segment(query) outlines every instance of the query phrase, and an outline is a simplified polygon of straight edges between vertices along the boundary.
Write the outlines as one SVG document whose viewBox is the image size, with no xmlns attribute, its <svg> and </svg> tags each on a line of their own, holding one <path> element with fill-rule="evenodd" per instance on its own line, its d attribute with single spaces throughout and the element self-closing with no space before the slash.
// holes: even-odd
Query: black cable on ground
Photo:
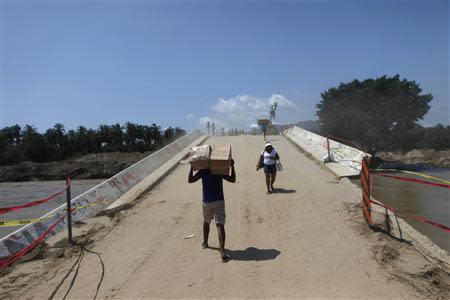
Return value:
<svg viewBox="0 0 450 300">
<path fill-rule="evenodd" d="M 63 278 L 57 286 L 53 291 L 51 295 L 49 296 L 48 300 L 52 300 L 65 281 L 68 277 L 75 267 L 79 262 L 83 255 L 83 252 L 80 252 L 80 254 L 75 262 Z"/>
<path fill-rule="evenodd" d="M 75 272 L 72 278 L 68 289 L 62 299 L 65 300 L 73 287 L 78 276 L 79 271 L 85 252 L 91 253 L 97 255 L 99 259 L 101 266 L 102 270 L 100 280 L 97 285 L 95 295 L 93 299 L 94 300 L 97 298 L 100 288 L 104 279 L 105 271 L 105 266 L 100 253 L 93 251 L 82 246 L 80 249 L 80 254 L 75 262 L 49 297 L 48 300 L 53 300 L 53 299 L 72 271 L 76 268 Z"/>
<path fill-rule="evenodd" d="M 81 248 L 81 258 L 76 269 L 74 276 L 73 276 L 70 284 L 68 289 L 65 294 L 63 298 L 63 300 L 65 300 L 68 295 L 70 292 L 75 282 L 78 275 L 79 270 L 84 256 L 84 248 Z"/>
<path fill-rule="evenodd" d="M 91 250 L 83 247 L 83 249 L 90 253 L 95 254 L 97 255 L 100 261 L 102 269 L 102 273 L 100 279 L 100 280 L 97 286 L 95 295 L 93 299 L 94 300 L 95 300 L 97 296 L 104 278 L 105 270 L 104 262 L 103 261 L 101 257 L 101 254 L 97 252 Z"/>
</svg>

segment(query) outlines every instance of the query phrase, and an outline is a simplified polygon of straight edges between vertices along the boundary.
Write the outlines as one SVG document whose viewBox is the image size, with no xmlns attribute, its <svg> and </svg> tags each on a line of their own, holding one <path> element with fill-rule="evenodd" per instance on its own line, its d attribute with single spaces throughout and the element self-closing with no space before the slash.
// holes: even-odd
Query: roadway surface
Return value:
<svg viewBox="0 0 450 300">
<path fill-rule="evenodd" d="M 390 275 L 374 258 L 373 247 L 379 242 L 366 237 L 349 214 L 349 204 L 357 201 L 358 196 L 336 180 L 333 175 L 305 157 L 282 136 L 269 137 L 280 155 L 285 169 L 279 173 L 275 186 L 279 192 L 270 195 L 266 194 L 263 172 L 255 172 L 256 161 L 264 143 L 262 137 L 212 137 L 207 143 L 227 143 L 232 145 L 233 156 L 236 162 L 237 184 L 224 183 L 227 219 L 226 230 L 226 247 L 232 260 L 223 264 L 216 249 L 202 249 L 201 183 L 187 184 L 188 166 L 181 165 L 134 207 L 124 212 L 122 217 L 106 236 L 96 238 L 89 248 L 100 253 L 106 269 L 97 299 L 188 298 L 320 298 L 397 299 L 423 298 L 413 288 Z M 78 256 L 61 259 L 55 268 L 50 263 L 43 278 L 30 277 L 34 284 L 18 286 L 11 298 L 48 298 L 69 271 Z M 93 299 L 101 277 L 101 267 L 97 255 L 85 253 L 68 299 Z M 55 299 L 61 299 L 69 288 L 71 280 L 67 279 L 55 295 Z M 217 231 L 211 226 L 210 246 L 218 247 Z M 361 220 L 359 209 L 355 215 Z M 184 238 L 192 234 L 196 235 L 189 239 Z"/>
</svg>

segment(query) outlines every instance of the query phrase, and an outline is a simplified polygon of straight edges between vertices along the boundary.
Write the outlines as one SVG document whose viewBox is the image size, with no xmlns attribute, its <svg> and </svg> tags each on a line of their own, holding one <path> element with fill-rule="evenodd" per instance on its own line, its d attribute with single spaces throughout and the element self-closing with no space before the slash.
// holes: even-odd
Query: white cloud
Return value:
<svg viewBox="0 0 450 300">
<path fill-rule="evenodd" d="M 280 108 L 296 108 L 296 106 L 293 102 L 282 95 L 278 94 L 274 94 L 268 99 L 268 103 L 272 105 L 273 104 L 276 102 Z"/>
<path fill-rule="evenodd" d="M 199 120 L 199 122 L 200 126 L 205 127 L 206 127 L 206 126 L 208 122 L 210 123 L 212 122 L 211 118 L 204 116 L 205 117 L 201 117 Z"/>
<path fill-rule="evenodd" d="M 213 117 L 204 117 L 200 119 L 200 123 L 204 123 L 205 127 L 207 121 L 213 122 L 212 119 L 214 119 L 214 123 L 221 124 L 220 127 L 229 128 L 248 128 L 252 126 L 258 118 L 269 118 L 269 113 L 271 105 L 277 102 L 278 106 L 277 113 L 281 110 L 291 110 L 296 108 L 295 104 L 284 96 L 280 94 L 274 94 L 266 98 L 262 98 L 243 94 L 228 99 L 220 98 L 211 108 Z"/>
<path fill-rule="evenodd" d="M 208 121 L 210 124 L 210 126 L 213 122 L 215 124 L 215 128 L 217 129 L 222 128 L 227 128 L 224 123 L 216 119 L 211 118 L 206 116 L 204 116 L 199 119 L 199 123 L 202 128 L 206 128 Z"/>
<path fill-rule="evenodd" d="M 185 117 L 188 119 L 192 119 L 196 116 L 194 114 L 190 113 Z"/>
</svg>

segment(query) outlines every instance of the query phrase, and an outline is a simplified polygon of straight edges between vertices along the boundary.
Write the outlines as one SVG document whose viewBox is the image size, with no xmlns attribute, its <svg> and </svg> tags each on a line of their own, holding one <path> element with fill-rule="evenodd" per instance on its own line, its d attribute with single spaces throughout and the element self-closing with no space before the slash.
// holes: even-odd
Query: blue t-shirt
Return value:
<svg viewBox="0 0 450 300">
<path fill-rule="evenodd" d="M 201 179 L 202 179 L 203 202 L 211 202 L 220 200 L 224 201 L 223 186 L 223 180 L 221 176 L 212 174 L 210 169 L 198 170 Z"/>
</svg>

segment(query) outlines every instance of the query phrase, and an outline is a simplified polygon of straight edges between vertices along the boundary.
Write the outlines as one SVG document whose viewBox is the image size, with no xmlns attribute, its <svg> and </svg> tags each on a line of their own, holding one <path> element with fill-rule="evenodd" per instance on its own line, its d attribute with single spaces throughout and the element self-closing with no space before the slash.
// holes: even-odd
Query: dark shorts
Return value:
<svg viewBox="0 0 450 300">
<path fill-rule="evenodd" d="M 277 170 L 276 169 L 276 164 L 272 164 L 274 165 L 264 165 L 264 173 L 269 174 L 276 174 Z"/>
</svg>

